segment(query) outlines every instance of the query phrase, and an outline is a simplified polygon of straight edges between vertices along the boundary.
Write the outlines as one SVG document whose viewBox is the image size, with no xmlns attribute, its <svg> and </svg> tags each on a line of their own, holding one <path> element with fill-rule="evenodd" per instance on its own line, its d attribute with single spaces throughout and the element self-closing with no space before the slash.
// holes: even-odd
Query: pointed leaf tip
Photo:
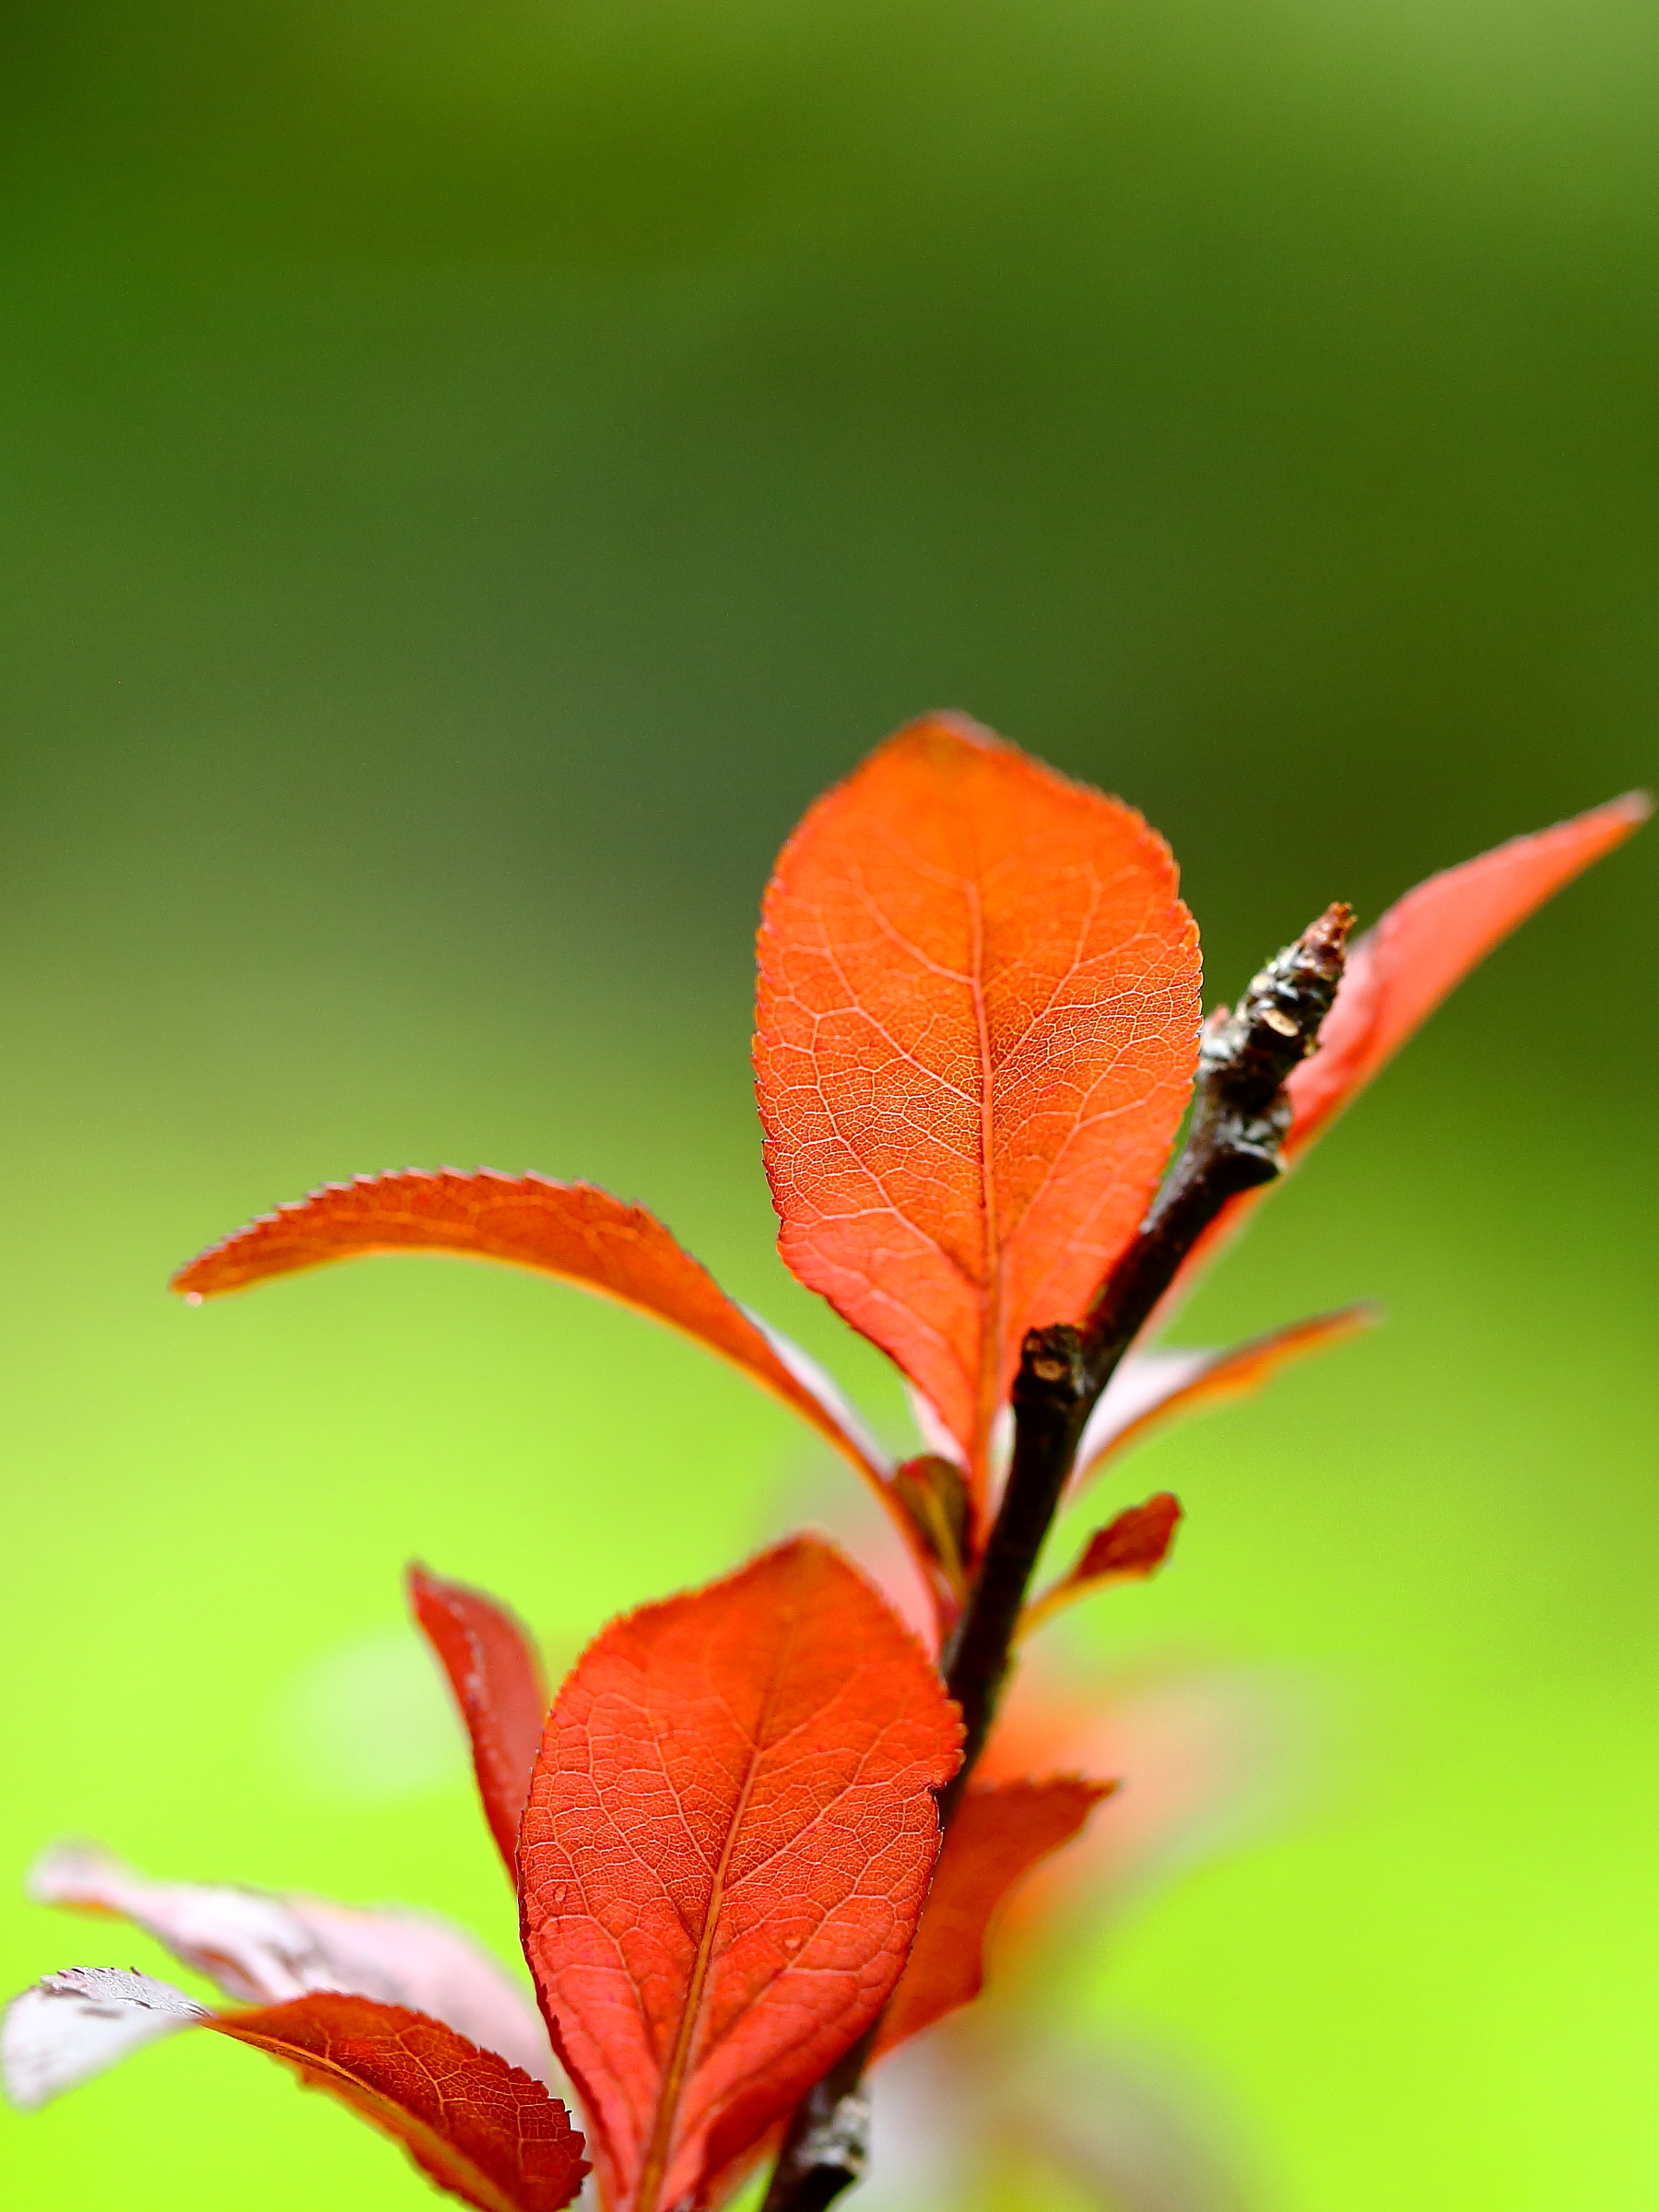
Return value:
<svg viewBox="0 0 1659 2212">
<path fill-rule="evenodd" d="M 1183 1512 L 1173 1493 L 1158 1493 L 1141 1504 L 1126 1509 L 1090 1538 L 1073 1572 L 1073 1580 L 1088 1583 L 1147 1578 L 1165 1562 Z"/>
<path fill-rule="evenodd" d="M 0 2019 L 0 2072 L 7 2099 L 19 2112 L 34 2112 L 56 2097 L 102 2073 L 152 2042 L 207 2020 L 212 2017 L 182 1991 L 147 1975 L 121 1969 L 69 1969 L 48 1976 L 12 2000 Z"/>
<path fill-rule="evenodd" d="M 581 2091 L 606 2203 L 616 2212 L 659 2212 L 694 2202 L 766 2134 L 874 2020 L 901 1971 L 938 1847 L 935 1795 L 959 1760 L 960 1720 L 919 1647 L 871 1587 L 830 1547 L 806 1537 L 777 1547 L 725 1581 L 628 1616 L 601 1633 L 559 1693 L 536 1769 L 520 1842 L 524 1943 L 562 2058 Z"/>
<path fill-rule="evenodd" d="M 1196 937 L 1167 846 L 1132 808 L 1067 780 L 974 724 L 934 715 L 901 731 L 811 808 L 780 856 L 759 931 L 756 1067 L 768 1165 L 786 1264 L 889 1355 L 925 1394 L 966 1453 L 983 1495 L 991 1428 L 1030 1326 L 1077 1317 L 1145 1211 L 1188 1097 L 1197 1050 L 1200 976 Z"/>
<path fill-rule="evenodd" d="M 1148 1579 L 1165 1564 L 1184 1511 L 1172 1493 L 1161 1492 L 1119 1513 L 1112 1522 L 1093 1534 L 1072 1570 L 1031 1600 L 1021 1618 L 1020 1634 L 1027 1635 L 1067 1605 L 1115 1583 Z"/>
</svg>

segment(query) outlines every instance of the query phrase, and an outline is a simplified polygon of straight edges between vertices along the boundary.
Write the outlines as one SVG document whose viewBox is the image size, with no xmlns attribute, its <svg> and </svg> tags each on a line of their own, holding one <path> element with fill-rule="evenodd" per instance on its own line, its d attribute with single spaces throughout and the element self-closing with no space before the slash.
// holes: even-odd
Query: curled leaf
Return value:
<svg viewBox="0 0 1659 2212">
<path fill-rule="evenodd" d="M 408 1590 L 413 1611 L 446 1675 L 471 1742 L 476 1774 L 486 1817 L 510 1877 L 515 1881 L 518 1830 L 550 1700 L 538 1651 L 528 1630 L 504 1607 L 468 1585 L 440 1580 L 417 1564 L 408 1571 Z"/>
<path fill-rule="evenodd" d="M 875 2055 L 881 2056 L 979 1994 L 984 1980 L 984 1947 L 994 1917 L 1013 1888 L 1036 1865 L 1080 1833 L 1091 1811 L 1119 1785 L 1066 1777 L 971 1788 L 965 1793 L 947 1836 L 916 1942 L 877 2035 Z"/>
<path fill-rule="evenodd" d="M 174 1277 L 172 1288 L 194 1303 L 315 1265 L 371 1254 L 424 1252 L 496 1261 L 547 1274 L 605 1296 L 677 1329 L 742 1371 L 833 1442 L 880 1491 L 886 1459 L 806 1356 L 745 1312 L 651 1214 L 591 1185 L 496 1173 L 409 1171 L 329 1184 L 258 1219 L 204 1253 Z"/>
<path fill-rule="evenodd" d="M 524 1943 L 562 2060 L 581 2092 L 606 2204 L 616 2212 L 658 2212 L 700 2201 L 714 2176 L 735 2167 L 877 2016 L 903 1968 L 938 1846 L 935 1795 L 959 1760 L 959 1721 L 924 1655 L 875 1592 L 826 1544 L 801 1538 L 763 1555 L 734 1577 L 616 1621 L 591 1646 L 558 1695 L 536 1768 L 519 1842 Z"/>
<path fill-rule="evenodd" d="M 1155 1350 L 1132 1354 L 1119 1368 L 1090 1418 L 1078 1450 L 1072 1487 L 1074 1495 L 1099 1475 L 1105 1465 L 1170 1423 L 1253 1394 L 1294 1361 L 1346 1341 L 1377 1324 L 1381 1310 L 1368 1301 L 1296 1322 L 1226 1350 Z"/>
<path fill-rule="evenodd" d="M 985 1491 L 991 1432 L 1029 1327 L 1077 1318 L 1146 1211 L 1188 1097 L 1196 1056 L 1199 975 L 1196 937 L 1167 846 L 1131 808 L 1067 781 L 974 724 L 937 715 L 907 727 L 812 808 L 780 856 L 761 928 L 755 1066 L 782 1256 L 796 1275 L 889 1354 L 937 1410 Z"/>
<path fill-rule="evenodd" d="M 29 1875 L 28 1890 L 33 1900 L 99 1916 L 120 1916 L 147 1933 L 234 2002 L 271 2005 L 320 1990 L 354 1994 L 437 2018 L 466 2039 L 546 2082 L 551 2077 L 550 2053 L 544 2027 L 525 1992 L 468 1932 L 434 1915 L 382 1908 L 367 1912 L 305 1896 L 281 1896 L 237 1886 L 150 1881 L 95 1845 L 62 1844 L 44 1854 Z"/>
<path fill-rule="evenodd" d="M 265 2051 L 292 2067 L 308 2086 L 325 2089 L 399 2143 L 429 2180 L 481 2212 L 559 2212 L 575 2197 L 587 2169 L 582 2138 L 547 2088 L 490 2051 L 478 2049 L 441 2021 L 351 1994 L 321 1992 L 251 2011 L 214 2014 L 170 1985 L 142 1974 L 106 1969 L 76 1969 L 46 1977 L 7 2006 L 0 2036 L 7 2094 L 21 2110 L 31 2110 L 166 2035 L 199 2026 Z"/>
<path fill-rule="evenodd" d="M 12 2000 L 0 2021 L 0 2063 L 7 2099 L 18 2111 L 29 2112 L 106 2070 L 152 2042 L 210 2019 L 207 2010 L 171 1985 L 137 1972 L 110 1969 L 71 1969 L 47 1976 Z"/>
</svg>

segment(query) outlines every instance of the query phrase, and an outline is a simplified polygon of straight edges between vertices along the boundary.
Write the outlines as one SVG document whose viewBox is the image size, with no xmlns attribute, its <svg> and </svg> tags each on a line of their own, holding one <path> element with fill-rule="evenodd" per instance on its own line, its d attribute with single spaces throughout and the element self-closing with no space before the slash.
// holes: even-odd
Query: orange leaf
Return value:
<svg viewBox="0 0 1659 2212">
<path fill-rule="evenodd" d="M 1110 1463 L 1171 1422 L 1255 1394 L 1295 1360 L 1342 1343 L 1373 1326 L 1380 1316 L 1376 1306 L 1364 1301 L 1287 1325 L 1227 1350 L 1163 1350 L 1131 1355 L 1117 1371 L 1085 1430 L 1071 1488 L 1074 1496 Z"/>
<path fill-rule="evenodd" d="M 1029 1327 L 1076 1319 L 1145 1213 L 1186 1102 L 1196 1055 L 1200 978 L 1196 937 L 1167 846 L 1131 808 L 1067 781 L 973 724 L 934 716 L 902 731 L 812 808 L 781 855 L 760 929 L 756 1067 L 782 1254 L 795 1274 L 890 1355 L 937 1409 L 984 1484 L 990 1430 Z"/>
<path fill-rule="evenodd" d="M 1455 984 L 1525 918 L 1589 865 L 1628 838 L 1652 813 L 1652 800 L 1636 792 L 1533 835 L 1523 836 L 1424 881 L 1404 896 L 1352 947 L 1337 997 L 1322 1029 L 1319 1048 L 1288 1079 L 1295 1113 L 1287 1148 L 1292 1154 L 1306 1147 L 1410 1037 Z"/>
<path fill-rule="evenodd" d="M 881 2024 L 875 2050 L 879 2057 L 977 1995 L 984 1980 L 984 1948 L 992 1919 L 1012 1888 L 1034 1865 L 1078 1834 L 1094 1807 L 1119 1785 L 1067 1777 L 967 1790 L 947 1833 L 919 1932 L 906 1969 Z"/>
<path fill-rule="evenodd" d="M 408 1570 L 409 1596 L 417 1619 L 445 1672 L 470 1739 L 478 1787 L 486 1817 L 509 1874 L 516 1883 L 518 1830 L 549 1701 L 538 1651 L 528 1631 L 512 1614 L 478 1591 L 431 1576 L 417 1564 Z"/>
<path fill-rule="evenodd" d="M 931 1665 L 877 1594 L 826 1544 L 797 1538 L 711 1587 L 638 1611 L 604 1630 L 561 1689 L 550 1717 L 520 1836 L 524 1938 L 559 2051 L 582 2097 L 606 2204 L 616 2212 L 659 2212 L 697 2201 L 715 2175 L 733 2167 L 877 2018 L 904 1966 L 937 1848 L 936 1791 L 958 1765 L 960 1724 Z"/>
<path fill-rule="evenodd" d="M 1635 791 L 1537 833 L 1522 836 L 1425 880 L 1406 894 L 1349 947 L 1345 974 L 1314 1053 L 1293 1071 L 1286 1085 L 1295 1114 L 1284 1147 L 1288 1165 L 1304 1152 L 1416 1031 L 1456 984 L 1527 917 L 1577 876 L 1634 833 L 1653 811 L 1649 795 Z M 1194 1246 L 1147 1327 L 1150 1335 L 1166 1323 L 1219 1250 L 1240 1231 L 1272 1184 L 1235 1198 Z"/>
<path fill-rule="evenodd" d="M 587 2170 L 582 2137 L 571 2129 L 566 2110 L 543 2087 L 490 2052 L 479 2050 L 437 2020 L 356 1995 L 322 1992 L 259 2010 L 207 2018 L 200 2024 L 271 2053 L 294 2067 L 307 2085 L 327 2090 L 403 2145 L 417 2165 L 439 2186 L 484 2212 L 557 2212 L 575 2196 Z"/>
<path fill-rule="evenodd" d="M 593 1290 L 678 1329 L 740 1369 L 827 1437 L 881 1490 L 885 1470 L 880 1454 L 802 1354 L 736 1305 L 654 1217 L 593 1186 L 495 1173 L 408 1171 L 327 1185 L 260 1218 L 201 1254 L 174 1277 L 172 1287 L 193 1302 L 322 1264 L 371 1254 L 425 1251 L 523 1265 Z"/>
</svg>

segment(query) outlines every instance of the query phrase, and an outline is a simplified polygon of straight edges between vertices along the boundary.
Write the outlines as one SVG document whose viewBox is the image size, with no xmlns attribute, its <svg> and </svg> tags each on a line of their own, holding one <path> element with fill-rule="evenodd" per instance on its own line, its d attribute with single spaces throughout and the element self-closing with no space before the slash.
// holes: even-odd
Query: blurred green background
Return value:
<svg viewBox="0 0 1659 2212">
<path fill-rule="evenodd" d="M 41 1841 L 90 1832 L 156 1871 L 428 1901 L 511 1944 L 508 1904 L 397 1595 L 410 1553 L 508 1594 L 565 1653 L 616 1607 L 725 1568 L 818 1479 L 790 1419 L 677 1341 L 529 1277 L 383 1262 L 192 1313 L 165 1297 L 170 1268 L 253 1212 L 348 1171 L 442 1160 L 589 1176 L 651 1203 L 728 1283 L 826 1356 L 897 1432 L 886 1377 L 777 1267 L 746 1068 L 751 925 L 771 853 L 813 793 L 919 708 L 953 703 L 1141 805 L 1176 842 L 1219 997 L 1334 894 L 1376 910 L 1427 871 L 1653 776 L 1659 667 L 1659 17 L 1622 0 L 11 0 L 0 20 L 0 666 L 5 1448 L 0 1960 L 7 1988 L 66 1962 L 156 1963 L 142 1940 L 25 1906 L 17 1883 Z M 1165 2054 L 1226 2112 L 1260 2212 L 1624 2212 L 1659 2201 L 1659 1508 L 1653 1494 L 1655 851 L 1649 837 L 1567 894 L 1468 987 L 1226 1262 L 1182 1331 L 1202 1341 L 1374 1293 L 1391 1325 L 1256 1404 L 1155 1444 L 1119 1489 L 1178 1488 L 1192 1515 L 1175 1567 L 1082 1631 L 1096 1651 L 1286 1668 L 1330 1701 L 1336 1771 L 1287 1832 L 1199 1870 L 1098 1947 L 1084 2024 Z M 413 2208 L 424 2188 L 370 2133 L 232 2047 L 185 2038 L 29 2122 L 0 2113 L 0 2184 L 8 2206 Z"/>
</svg>

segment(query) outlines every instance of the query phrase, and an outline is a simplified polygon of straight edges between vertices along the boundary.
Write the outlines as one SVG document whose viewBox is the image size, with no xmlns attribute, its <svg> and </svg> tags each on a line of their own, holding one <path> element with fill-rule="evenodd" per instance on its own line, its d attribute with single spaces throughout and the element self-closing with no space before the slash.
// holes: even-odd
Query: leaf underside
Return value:
<svg viewBox="0 0 1659 2212">
<path fill-rule="evenodd" d="M 232 2002 L 271 2006 L 319 1990 L 351 1993 L 441 2019 L 461 2036 L 544 2080 L 550 2075 L 550 2050 L 536 2007 L 518 1983 L 470 1933 L 435 1915 L 387 1907 L 363 1911 L 310 1896 L 283 1896 L 239 1886 L 152 1881 L 93 1844 L 71 1843 L 53 1847 L 30 1869 L 27 1892 L 37 1902 L 132 1922 L 210 1981 Z"/>
<path fill-rule="evenodd" d="M 305 2085 L 330 2093 L 399 2144 L 431 2182 L 482 2212 L 559 2212 L 576 2194 L 588 2170 L 582 2138 L 544 2084 L 429 2016 L 359 1994 L 326 1989 L 249 2010 L 214 2014 L 171 1985 L 136 1971 L 93 1968 L 50 1974 L 7 2006 L 0 2031 L 6 2092 L 23 2110 L 32 2110 L 162 2038 L 202 2028 L 264 2051 L 292 2067 Z"/>
</svg>

